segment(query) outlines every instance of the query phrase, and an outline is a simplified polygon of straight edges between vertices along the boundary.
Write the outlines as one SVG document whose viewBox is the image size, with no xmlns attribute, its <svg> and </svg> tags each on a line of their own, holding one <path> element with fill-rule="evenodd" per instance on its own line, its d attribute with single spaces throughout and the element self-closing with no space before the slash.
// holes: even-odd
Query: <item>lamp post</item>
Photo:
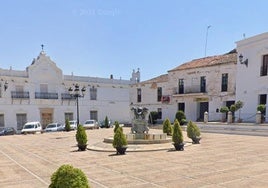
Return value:
<svg viewBox="0 0 268 188">
<path fill-rule="evenodd" d="M 75 83 L 74 90 L 71 86 L 68 91 L 69 91 L 70 95 L 76 99 L 77 111 L 77 127 L 79 124 L 79 105 L 78 100 L 80 97 L 84 97 L 86 89 L 84 86 L 81 90 L 80 87 L 77 83 L 76 85 Z"/>
</svg>

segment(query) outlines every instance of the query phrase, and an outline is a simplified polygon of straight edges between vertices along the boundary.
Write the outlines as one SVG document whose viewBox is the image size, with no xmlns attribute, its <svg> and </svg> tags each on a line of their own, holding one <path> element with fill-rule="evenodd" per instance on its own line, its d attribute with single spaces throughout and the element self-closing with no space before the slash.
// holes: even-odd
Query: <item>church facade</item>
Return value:
<svg viewBox="0 0 268 188">
<path fill-rule="evenodd" d="M 118 121 L 124 123 L 130 121 L 129 97 L 129 88 L 131 83 L 135 83 L 139 78 L 139 74 L 133 72 L 134 77 L 129 80 L 114 79 L 112 74 L 110 78 L 103 78 L 89 77 L 70 75 L 63 75 L 62 71 L 50 58 L 46 53 L 42 50 L 36 59 L 23 71 L 0 69 L 0 127 L 13 127 L 20 131 L 25 123 L 31 121 L 40 121 L 44 129 L 48 123 L 55 122 L 64 123 L 65 119 L 74 120 L 77 118 L 77 107 L 75 98 L 70 95 L 69 88 L 73 88 L 76 84 L 81 88 L 85 87 L 86 91 L 84 97 L 79 97 L 79 116 L 80 124 L 89 119 L 94 119 L 98 121 L 104 120 L 106 116 L 113 121 Z"/>
</svg>

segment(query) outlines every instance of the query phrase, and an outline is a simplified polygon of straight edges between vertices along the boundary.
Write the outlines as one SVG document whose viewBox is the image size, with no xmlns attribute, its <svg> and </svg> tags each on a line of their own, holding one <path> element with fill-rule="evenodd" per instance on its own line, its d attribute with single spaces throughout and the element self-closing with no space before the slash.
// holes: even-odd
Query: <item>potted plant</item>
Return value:
<svg viewBox="0 0 268 188">
<path fill-rule="evenodd" d="M 236 122 L 235 121 L 235 112 L 237 109 L 236 110 L 236 105 L 234 104 L 230 106 L 230 110 L 232 114 L 232 123 Z"/>
<path fill-rule="evenodd" d="M 199 136 L 201 135 L 199 127 L 194 123 L 191 121 L 190 121 L 187 126 L 187 136 L 192 139 L 192 143 L 195 144 L 200 144 L 201 137 Z"/>
<path fill-rule="evenodd" d="M 172 129 L 170 121 L 167 117 L 163 123 L 163 133 L 166 133 L 168 135 L 172 135 Z"/>
<path fill-rule="evenodd" d="M 109 128 L 109 121 L 107 116 L 106 115 L 104 122 L 104 126 L 105 128 Z"/>
<path fill-rule="evenodd" d="M 85 129 L 82 125 L 78 125 L 77 131 L 76 134 L 76 139 L 78 144 L 77 144 L 79 152 L 80 151 L 85 151 L 87 146 L 87 135 Z"/>
<path fill-rule="evenodd" d="M 184 112 L 181 110 L 180 110 L 176 112 L 175 119 L 177 119 L 177 121 L 178 121 L 180 125 L 182 125 L 187 122 L 186 120 L 186 116 Z"/>
<path fill-rule="evenodd" d="M 115 134 L 116 130 L 120 127 L 119 124 L 119 123 L 120 122 L 116 121 L 114 123 L 114 130 L 113 130 Z"/>
<path fill-rule="evenodd" d="M 127 148 L 127 141 L 126 137 L 123 132 L 123 128 L 122 127 L 118 127 L 115 132 L 114 134 L 113 143 L 113 147 L 116 148 L 117 154 L 125 154 L 125 152 Z"/>
<path fill-rule="evenodd" d="M 220 108 L 220 112 L 222 113 L 222 122 L 226 122 L 226 115 L 229 111 L 229 108 L 226 106 L 224 106 Z"/>
<path fill-rule="evenodd" d="M 182 151 L 184 150 L 183 135 L 181 127 L 178 120 L 176 119 L 174 123 L 172 138 L 173 144 L 176 150 Z"/>
<path fill-rule="evenodd" d="M 70 165 L 65 164 L 58 168 L 57 171 L 54 172 L 51 177 L 51 183 L 49 186 L 49 188 L 67 187 L 88 188 L 90 187 L 86 176 L 83 171 Z"/>
<path fill-rule="evenodd" d="M 67 120 L 66 118 L 65 123 L 65 131 L 69 132 L 71 129 L 70 123 L 68 118 Z"/>
<path fill-rule="evenodd" d="M 240 119 L 241 109 L 244 105 L 244 103 L 243 102 L 239 100 L 239 102 L 238 100 L 235 104 L 236 108 L 236 110 L 239 110 L 239 114 L 238 121 L 240 124 L 242 121 L 241 117 Z"/>
<path fill-rule="evenodd" d="M 266 106 L 265 104 L 261 104 L 257 106 L 257 111 L 260 111 L 261 113 L 261 122 L 262 124 L 265 120 L 265 116 Z"/>
</svg>

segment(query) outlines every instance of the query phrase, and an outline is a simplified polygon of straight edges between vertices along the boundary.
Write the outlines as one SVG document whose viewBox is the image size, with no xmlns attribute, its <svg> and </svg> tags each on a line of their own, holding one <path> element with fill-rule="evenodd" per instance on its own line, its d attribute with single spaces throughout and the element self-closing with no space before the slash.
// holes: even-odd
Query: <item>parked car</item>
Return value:
<svg viewBox="0 0 268 188">
<path fill-rule="evenodd" d="M 50 132 L 63 131 L 64 130 L 64 126 L 62 124 L 58 123 L 51 123 L 47 125 L 45 129 L 46 132 Z"/>
<path fill-rule="evenodd" d="M 0 136 L 8 135 L 12 135 L 16 134 L 16 130 L 12 127 L 0 127 Z"/>
<path fill-rule="evenodd" d="M 21 129 L 21 134 L 34 133 L 32 134 L 38 133 L 42 133 L 42 127 L 40 122 L 29 122 L 24 125 L 22 131 Z"/>
<path fill-rule="evenodd" d="M 76 130 L 77 128 L 77 121 L 76 120 L 73 120 L 69 121 L 71 129 L 72 130 Z M 64 127 L 65 127 L 65 126 L 64 125 Z"/>
<path fill-rule="evenodd" d="M 99 128 L 99 124 L 98 123 L 96 120 L 86 120 L 84 124 L 83 125 L 84 128 L 89 129 L 93 129 L 97 128 L 98 129 Z"/>
</svg>

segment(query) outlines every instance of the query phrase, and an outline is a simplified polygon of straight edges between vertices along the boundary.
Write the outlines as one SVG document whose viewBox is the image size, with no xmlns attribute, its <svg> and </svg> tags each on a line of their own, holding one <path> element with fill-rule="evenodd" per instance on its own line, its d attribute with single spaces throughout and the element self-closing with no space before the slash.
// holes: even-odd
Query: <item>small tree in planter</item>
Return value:
<svg viewBox="0 0 268 188">
<path fill-rule="evenodd" d="M 116 121 L 114 123 L 114 130 L 113 130 L 115 134 L 116 130 L 120 127 L 119 124 L 119 123 L 120 122 Z"/>
<path fill-rule="evenodd" d="M 156 124 L 158 117 L 158 112 L 154 111 L 151 111 L 149 115 L 149 123 L 154 124 Z"/>
<path fill-rule="evenodd" d="M 172 138 L 173 144 L 176 150 L 182 151 L 184 150 L 183 135 L 181 127 L 178 120 L 176 119 L 174 123 Z"/>
<path fill-rule="evenodd" d="M 85 129 L 82 125 L 78 125 L 78 126 L 76 134 L 76 138 L 78 145 L 78 150 L 81 151 L 85 151 L 87 146 L 87 135 Z"/>
<path fill-rule="evenodd" d="M 57 169 L 57 171 L 52 174 L 51 179 L 51 183 L 49 186 L 49 188 L 71 187 L 82 188 L 90 188 L 87 178 L 83 171 L 70 165 L 66 165 L 63 165 Z"/>
<path fill-rule="evenodd" d="M 167 117 L 163 123 L 163 133 L 166 133 L 168 135 L 172 135 L 172 129 L 170 121 Z"/>
<path fill-rule="evenodd" d="M 229 109 L 227 106 L 224 106 L 220 108 L 220 112 L 222 113 L 222 122 L 226 122 L 226 114 L 228 113 Z"/>
<path fill-rule="evenodd" d="M 66 118 L 65 123 L 65 131 L 69 132 L 71 129 L 70 123 L 68 118 L 67 120 Z"/>
<path fill-rule="evenodd" d="M 104 122 L 104 126 L 105 128 L 109 128 L 109 121 L 107 116 L 106 115 Z"/>
<path fill-rule="evenodd" d="M 125 154 L 125 152 L 127 148 L 127 141 L 126 137 L 123 132 L 123 128 L 122 127 L 118 127 L 115 132 L 114 134 L 113 143 L 113 147 L 116 148 L 117 154 Z"/>
<path fill-rule="evenodd" d="M 257 111 L 260 111 L 261 113 L 261 122 L 263 123 L 265 121 L 265 117 L 266 105 L 265 104 L 261 104 L 257 106 Z"/>
<path fill-rule="evenodd" d="M 200 142 L 201 137 L 199 136 L 201 135 L 199 127 L 194 123 L 191 121 L 190 121 L 187 126 L 187 136 L 192 139 L 192 143 L 195 144 L 199 144 Z"/>
<path fill-rule="evenodd" d="M 184 125 L 182 124 L 186 123 L 186 118 L 185 113 L 181 110 L 179 110 L 179 112 L 178 110 L 175 116 L 175 117 L 178 121 L 180 125 Z"/>
<path fill-rule="evenodd" d="M 235 104 L 234 104 L 230 106 L 230 110 L 232 113 L 232 122 L 235 122 L 235 111 L 237 110 Z"/>
</svg>

